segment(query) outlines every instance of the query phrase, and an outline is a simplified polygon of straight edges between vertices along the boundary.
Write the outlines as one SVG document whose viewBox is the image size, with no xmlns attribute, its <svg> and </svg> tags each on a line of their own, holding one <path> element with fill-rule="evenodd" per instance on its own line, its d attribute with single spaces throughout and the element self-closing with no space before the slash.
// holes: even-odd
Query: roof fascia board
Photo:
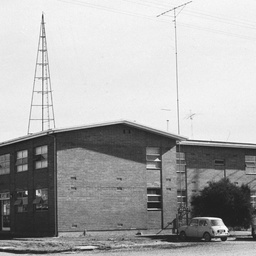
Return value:
<svg viewBox="0 0 256 256">
<path fill-rule="evenodd" d="M 252 149 L 256 149 L 256 144 L 242 143 L 237 143 L 233 142 L 229 143 L 228 142 L 212 141 L 192 141 L 186 140 L 188 141 L 182 141 L 181 140 L 180 145 L 189 146 L 195 146 L 212 147 L 217 147 L 234 148 L 243 148 Z"/>
<path fill-rule="evenodd" d="M 36 133 L 10 140 L 0 143 L 0 147 L 9 145 L 36 138 L 53 134 L 72 131 L 78 130 L 95 128 L 100 127 L 115 125 L 122 124 L 139 129 L 159 135 L 173 139 L 180 141 L 185 140 L 187 140 L 187 138 L 182 136 L 166 132 L 153 128 L 142 125 L 134 122 L 123 120 L 119 121 L 118 121 L 103 123 L 93 124 L 89 125 L 74 127 L 67 128 L 53 129 Z"/>
</svg>

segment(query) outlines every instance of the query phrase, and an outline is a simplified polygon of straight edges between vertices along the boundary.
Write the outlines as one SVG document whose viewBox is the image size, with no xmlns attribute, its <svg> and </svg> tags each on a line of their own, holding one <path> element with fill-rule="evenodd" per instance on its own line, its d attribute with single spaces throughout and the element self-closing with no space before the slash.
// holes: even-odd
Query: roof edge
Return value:
<svg viewBox="0 0 256 256">
<path fill-rule="evenodd" d="M 72 131 L 84 129 L 88 129 L 100 127 L 107 126 L 122 124 L 126 125 L 143 130 L 156 134 L 181 141 L 183 140 L 187 140 L 188 138 L 186 137 L 171 133 L 167 132 L 154 128 L 140 124 L 139 123 L 126 120 L 120 120 L 116 121 L 112 121 L 103 123 L 97 123 L 86 125 L 78 126 L 63 128 L 51 129 L 23 136 L 9 140 L 0 143 L 0 147 L 20 142 L 40 137 L 47 135 L 59 133 Z"/>
<path fill-rule="evenodd" d="M 215 141 L 194 140 L 193 140 L 185 140 L 187 141 L 182 141 L 179 143 L 180 145 L 189 146 L 196 146 L 213 147 L 220 147 L 237 148 L 247 148 L 256 149 L 256 144 L 248 143 L 231 142 Z"/>
</svg>

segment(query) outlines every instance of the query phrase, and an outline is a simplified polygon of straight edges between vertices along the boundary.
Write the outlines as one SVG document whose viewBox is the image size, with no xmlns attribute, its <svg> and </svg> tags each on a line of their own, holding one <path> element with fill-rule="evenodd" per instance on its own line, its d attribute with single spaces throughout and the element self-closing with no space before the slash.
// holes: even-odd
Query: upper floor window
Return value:
<svg viewBox="0 0 256 256">
<path fill-rule="evenodd" d="M 18 151 L 17 154 L 17 159 L 16 164 L 17 168 L 17 172 L 27 171 L 28 169 L 28 151 L 26 150 L 22 150 L 24 151 Z"/>
<path fill-rule="evenodd" d="M 28 204 L 28 190 L 24 190 L 22 191 L 17 191 L 16 196 L 16 200 L 14 204 L 16 207 L 17 205 L 17 212 L 21 213 L 22 212 L 27 212 Z"/>
<path fill-rule="evenodd" d="M 46 188 L 42 189 L 37 189 L 35 192 L 35 198 L 33 202 L 34 205 L 35 203 L 35 208 L 37 211 L 48 210 L 48 189 Z"/>
<path fill-rule="evenodd" d="M 161 167 L 161 161 L 160 148 L 156 147 L 147 147 L 146 150 L 147 169 L 160 169 Z"/>
<path fill-rule="evenodd" d="M 4 154 L 6 155 L 1 155 L 0 158 L 0 175 L 7 174 L 11 173 L 10 172 L 10 154 Z"/>
<path fill-rule="evenodd" d="M 43 146 L 42 146 L 35 148 L 35 168 L 37 169 L 44 168 L 48 167 L 48 147 L 49 146 L 45 145 Z"/>
<path fill-rule="evenodd" d="M 176 152 L 176 161 L 177 167 L 176 171 L 179 172 L 185 172 L 186 161 L 185 160 L 185 153 L 183 152 Z"/>
<path fill-rule="evenodd" d="M 214 161 L 214 165 L 217 166 L 224 166 L 225 164 L 225 160 L 223 159 L 215 159 Z"/>
<path fill-rule="evenodd" d="M 256 174 L 256 156 L 253 156 L 245 155 L 245 168 L 246 174 Z"/>
</svg>

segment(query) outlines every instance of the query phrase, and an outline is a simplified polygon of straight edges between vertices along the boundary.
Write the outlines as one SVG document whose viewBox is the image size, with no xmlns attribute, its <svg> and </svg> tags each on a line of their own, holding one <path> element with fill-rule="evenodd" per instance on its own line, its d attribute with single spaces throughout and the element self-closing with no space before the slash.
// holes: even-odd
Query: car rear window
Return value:
<svg viewBox="0 0 256 256">
<path fill-rule="evenodd" d="M 214 226 L 223 226 L 224 224 L 222 220 L 217 219 L 215 220 L 211 220 L 211 225 Z"/>
</svg>

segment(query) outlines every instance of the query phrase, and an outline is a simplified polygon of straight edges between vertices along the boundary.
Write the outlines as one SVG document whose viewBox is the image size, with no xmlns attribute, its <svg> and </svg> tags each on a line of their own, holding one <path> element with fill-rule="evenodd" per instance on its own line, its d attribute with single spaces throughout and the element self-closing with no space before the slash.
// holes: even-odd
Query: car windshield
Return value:
<svg viewBox="0 0 256 256">
<path fill-rule="evenodd" d="M 211 225 L 214 226 L 223 226 L 224 224 L 222 220 L 220 219 L 213 219 L 215 220 L 211 220 Z"/>
</svg>

